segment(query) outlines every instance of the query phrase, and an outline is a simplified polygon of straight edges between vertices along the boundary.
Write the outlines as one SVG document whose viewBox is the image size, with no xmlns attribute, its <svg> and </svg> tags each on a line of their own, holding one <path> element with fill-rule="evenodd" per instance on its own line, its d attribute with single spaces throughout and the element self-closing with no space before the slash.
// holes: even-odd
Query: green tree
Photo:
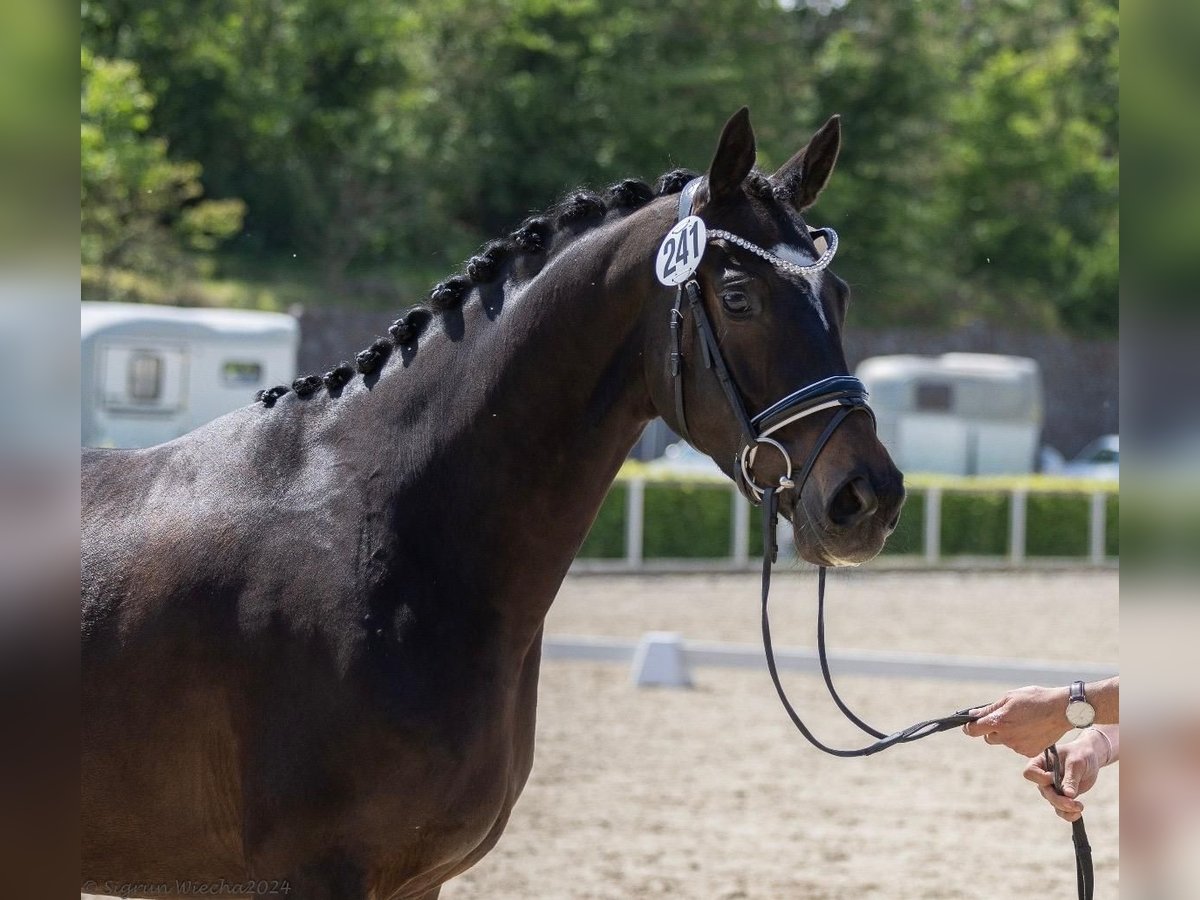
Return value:
<svg viewBox="0 0 1200 900">
<path fill-rule="evenodd" d="M 1105 0 L 1082 0 L 1074 6 L 1074 15 L 1037 29 L 1037 41 L 997 47 L 983 59 L 955 100 L 957 163 L 949 173 L 958 195 L 962 246 L 960 274 L 984 312 L 998 320 L 1049 327 L 1063 326 L 1078 333 L 1115 335 L 1118 323 L 1119 176 L 1118 149 L 1118 18 L 1116 4 Z"/>
<path fill-rule="evenodd" d="M 855 295 L 850 308 L 851 320 L 860 324 L 949 324 L 958 317 L 954 266 L 948 266 L 947 242 L 954 199 L 944 176 L 947 166 L 947 135 L 951 129 L 947 108 L 957 80 L 958 49 L 951 37 L 955 4 L 949 2 L 897 3 L 867 1 L 848 4 L 820 28 L 811 28 L 811 76 L 821 109 L 843 114 L 845 135 L 837 172 L 814 214 L 840 228 L 846 237 L 837 265 L 839 274 L 851 284 Z M 811 10 L 800 12 L 811 23 L 818 17 Z"/>
<path fill-rule="evenodd" d="M 175 162 L 168 159 L 166 140 L 149 136 L 154 100 L 141 83 L 135 63 L 94 57 L 85 47 L 81 54 L 81 257 L 86 294 L 107 299 L 164 299 L 166 292 L 197 271 L 197 254 L 211 251 L 240 228 L 243 209 L 240 200 L 201 200 L 200 165 L 194 162 Z"/>
<path fill-rule="evenodd" d="M 171 159 L 200 162 L 206 197 L 246 199 L 246 226 L 230 246 L 243 258 L 278 259 L 322 274 L 331 296 L 359 298 L 368 288 L 392 306 L 448 271 L 475 247 L 578 183 L 599 187 L 626 176 L 653 177 L 670 166 L 704 167 L 722 122 L 740 104 L 752 106 L 763 168 L 777 166 L 831 113 L 843 113 L 846 138 L 838 173 L 812 216 L 844 234 L 838 270 L 856 289 L 850 315 L 859 324 L 951 325 L 973 320 L 1110 335 L 1116 328 L 1117 170 L 1117 24 L 1115 0 L 1075 0 L 1071 3 L 854 0 L 823 5 L 760 0 L 377 0 L 84 0 L 83 43 L 100 57 L 134 61 L 157 102 L 148 136 L 167 139 Z"/>
</svg>

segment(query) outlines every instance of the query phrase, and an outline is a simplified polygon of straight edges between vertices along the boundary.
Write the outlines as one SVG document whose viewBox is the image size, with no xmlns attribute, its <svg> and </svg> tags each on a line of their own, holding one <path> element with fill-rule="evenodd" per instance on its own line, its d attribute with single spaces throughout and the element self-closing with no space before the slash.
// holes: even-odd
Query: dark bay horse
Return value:
<svg viewBox="0 0 1200 900">
<path fill-rule="evenodd" d="M 659 414 L 678 430 L 668 336 L 675 291 L 655 279 L 656 252 L 676 221 L 678 194 L 695 175 L 676 170 L 656 186 L 626 180 L 601 194 L 579 191 L 503 240 L 493 242 L 350 363 L 265 393 L 259 401 L 167 444 L 139 451 L 85 451 L 82 464 L 82 878 L 171 894 L 175 883 L 286 884 L 298 898 L 436 898 L 440 884 L 479 861 L 499 837 L 531 769 L 543 619 L 623 460 L 647 422 Z M 714 240 L 695 275 L 721 349 L 750 414 L 802 385 L 847 372 L 840 340 L 848 289 L 832 272 L 801 278 L 728 241 Z M 706 224 L 791 260 L 812 260 L 819 254 L 801 215 L 826 184 L 840 146 L 840 124 L 832 118 L 795 157 L 770 177 L 756 171 L 754 135 L 744 109 L 728 122 L 691 208 Z M 861 562 L 877 553 L 900 513 L 903 483 L 865 415 L 853 415 L 829 439 L 806 482 L 781 497 L 803 558 L 822 565 Z M 679 377 L 691 441 L 729 472 L 742 441 L 719 384 L 688 334 Z M 792 423 L 773 435 L 798 465 L 831 412 Z M 774 479 L 785 460 L 763 458 L 762 478 Z"/>
</svg>

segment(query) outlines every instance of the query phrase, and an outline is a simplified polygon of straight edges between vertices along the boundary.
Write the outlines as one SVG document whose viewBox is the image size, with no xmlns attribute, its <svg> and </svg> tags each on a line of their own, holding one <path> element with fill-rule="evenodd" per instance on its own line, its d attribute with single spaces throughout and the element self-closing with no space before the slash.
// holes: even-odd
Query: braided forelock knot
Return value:
<svg viewBox="0 0 1200 900">
<path fill-rule="evenodd" d="M 324 383 L 329 390 L 335 390 L 342 387 L 349 382 L 354 375 L 354 369 L 348 362 L 342 362 L 324 374 L 323 379 Z"/>
<path fill-rule="evenodd" d="M 698 177 L 698 173 L 685 169 L 675 169 L 661 176 L 656 183 L 655 190 L 656 195 L 661 196 L 679 193 L 687 183 Z"/>
<path fill-rule="evenodd" d="M 596 192 L 581 190 L 570 195 L 561 202 L 557 211 L 557 222 L 561 225 L 567 225 L 602 216 L 607 211 L 602 198 Z"/>
<path fill-rule="evenodd" d="M 300 398 L 307 398 L 316 392 L 323 385 L 323 380 L 321 376 L 312 374 L 295 379 L 292 384 L 292 389 Z"/>
<path fill-rule="evenodd" d="M 768 202 L 777 201 L 779 198 L 777 186 L 762 172 L 754 170 L 747 177 L 744 183 L 747 193 L 756 198 Z"/>
<path fill-rule="evenodd" d="M 356 363 L 359 373 L 366 375 L 371 374 L 379 369 L 387 358 L 393 348 L 392 341 L 387 338 L 378 338 L 366 349 L 356 354 Z"/>
<path fill-rule="evenodd" d="M 605 192 L 604 201 L 610 209 L 619 209 L 638 208 L 650 201 L 654 196 L 653 189 L 645 182 L 635 179 L 626 179 L 609 187 Z"/>
<path fill-rule="evenodd" d="M 543 217 L 537 217 L 528 220 L 516 231 L 510 236 L 518 248 L 525 252 L 540 252 L 546 249 L 549 244 L 553 229 L 549 220 Z"/>
</svg>

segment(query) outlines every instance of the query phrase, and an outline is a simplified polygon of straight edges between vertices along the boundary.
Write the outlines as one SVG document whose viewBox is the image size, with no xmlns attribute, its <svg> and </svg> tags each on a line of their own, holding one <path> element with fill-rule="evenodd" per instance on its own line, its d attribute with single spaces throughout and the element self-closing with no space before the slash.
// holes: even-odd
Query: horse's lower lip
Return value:
<svg viewBox="0 0 1200 900">
<path fill-rule="evenodd" d="M 812 564 L 830 567 L 839 567 L 860 565 L 874 558 L 882 550 L 888 533 L 887 529 L 868 528 L 866 532 L 834 532 L 814 524 L 803 502 L 789 503 L 784 515 L 793 523 L 793 543 L 799 556 Z"/>
<path fill-rule="evenodd" d="M 876 550 L 859 548 L 846 554 L 836 553 L 824 546 L 816 547 L 816 553 L 812 552 L 812 548 L 806 548 L 797 543 L 796 548 L 799 555 L 807 561 L 813 564 L 832 568 L 841 567 L 858 566 L 875 557 L 880 551 Z"/>
</svg>

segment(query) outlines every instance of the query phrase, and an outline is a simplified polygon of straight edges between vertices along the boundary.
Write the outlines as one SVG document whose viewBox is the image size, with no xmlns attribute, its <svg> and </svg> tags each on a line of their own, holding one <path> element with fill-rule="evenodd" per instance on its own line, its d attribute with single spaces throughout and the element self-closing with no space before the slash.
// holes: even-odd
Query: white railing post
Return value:
<svg viewBox="0 0 1200 900">
<path fill-rule="evenodd" d="M 925 492 L 924 527 L 924 559 L 927 564 L 936 564 L 940 557 L 941 519 L 941 506 L 942 492 L 940 487 L 928 487 Z"/>
<path fill-rule="evenodd" d="M 630 479 L 626 484 L 627 493 L 625 523 L 625 562 L 631 568 L 641 567 L 643 560 L 644 508 L 644 498 L 645 480 L 640 478 Z"/>
<path fill-rule="evenodd" d="M 1010 495 L 1009 548 L 1009 559 L 1011 564 L 1018 565 L 1024 562 L 1027 548 L 1027 491 L 1019 488 L 1013 490 Z"/>
<path fill-rule="evenodd" d="M 1104 563 L 1106 556 L 1106 530 L 1107 496 L 1104 492 L 1096 491 L 1091 494 L 1090 501 L 1089 553 L 1091 564 L 1100 565 Z"/>
<path fill-rule="evenodd" d="M 732 520 L 731 557 L 734 565 L 740 569 L 749 566 L 750 506 L 734 484 L 731 489 L 732 501 Z"/>
</svg>

